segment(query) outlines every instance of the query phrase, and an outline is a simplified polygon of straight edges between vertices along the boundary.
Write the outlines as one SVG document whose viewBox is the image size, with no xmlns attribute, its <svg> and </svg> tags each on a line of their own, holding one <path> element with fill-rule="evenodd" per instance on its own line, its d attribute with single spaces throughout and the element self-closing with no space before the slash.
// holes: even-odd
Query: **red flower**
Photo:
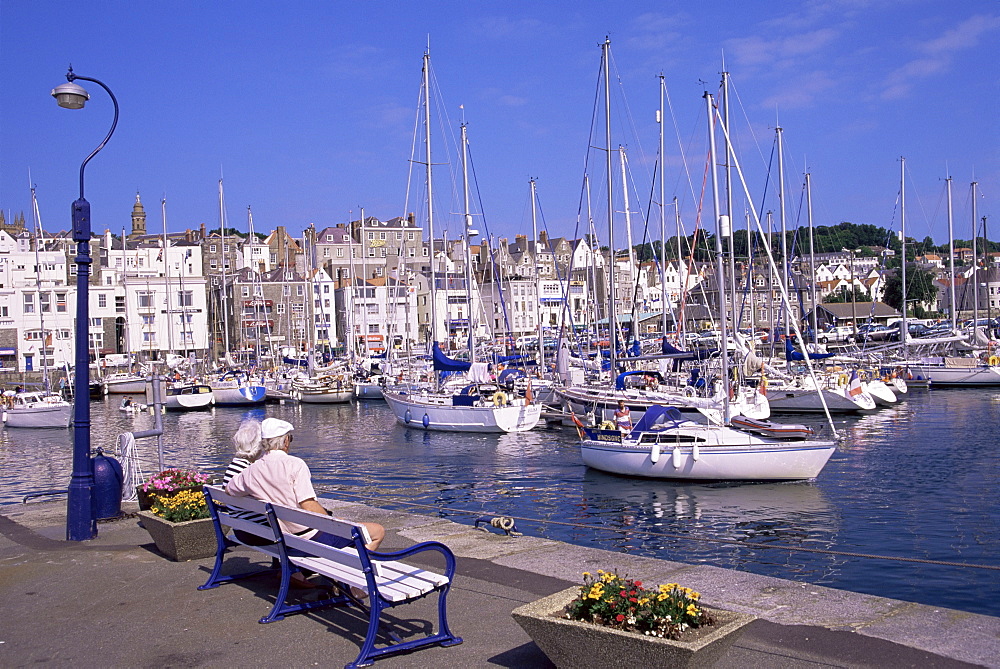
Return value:
<svg viewBox="0 0 1000 669">
<path fill-rule="evenodd" d="M 622 614 L 618 614 L 616 617 L 616 621 L 621 622 L 625 620 L 625 616 Z"/>
<path fill-rule="evenodd" d="M 630 597 L 632 598 L 629 598 L 629 602 L 630 601 L 634 603 L 637 603 L 638 599 L 634 597 Z"/>
<path fill-rule="evenodd" d="M 640 581 L 635 581 L 635 586 L 638 587 L 642 587 L 642 582 Z"/>
<path fill-rule="evenodd" d="M 627 596 L 627 592 L 625 590 L 621 590 L 620 592 L 620 596 L 624 598 L 625 597 Z"/>
</svg>

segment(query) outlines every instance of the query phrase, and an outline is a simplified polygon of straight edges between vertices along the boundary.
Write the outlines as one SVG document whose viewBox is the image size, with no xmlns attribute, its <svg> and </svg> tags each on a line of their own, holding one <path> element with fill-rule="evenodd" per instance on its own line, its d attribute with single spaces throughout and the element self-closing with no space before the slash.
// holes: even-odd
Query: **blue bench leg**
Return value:
<svg viewBox="0 0 1000 669">
<path fill-rule="evenodd" d="M 283 620 L 286 609 L 285 602 L 289 591 L 290 583 L 291 571 L 284 562 L 282 563 L 281 570 L 281 579 L 279 591 L 276 597 L 275 603 L 270 612 L 258 621 L 262 624 Z"/>
<path fill-rule="evenodd" d="M 463 638 L 452 635 L 447 619 L 447 610 L 446 605 L 447 595 L 450 589 L 450 583 L 440 591 L 438 604 L 439 612 L 439 621 L 438 636 L 445 637 L 440 643 L 441 646 L 446 647 L 457 645 L 463 643 Z"/>
</svg>

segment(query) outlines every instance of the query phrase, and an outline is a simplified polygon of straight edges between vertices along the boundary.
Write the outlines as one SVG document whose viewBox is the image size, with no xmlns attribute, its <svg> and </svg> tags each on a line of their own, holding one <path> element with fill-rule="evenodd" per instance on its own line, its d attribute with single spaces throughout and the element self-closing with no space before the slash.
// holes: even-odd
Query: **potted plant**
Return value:
<svg viewBox="0 0 1000 669">
<path fill-rule="evenodd" d="M 700 594 L 673 582 L 654 589 L 643 588 L 642 582 L 599 570 L 595 576 L 585 572 L 583 585 L 573 587 L 514 610 L 512 616 L 552 662 L 559 666 L 709 666 L 719 658 L 754 617 L 747 614 L 705 607 L 700 601 Z"/>
<path fill-rule="evenodd" d="M 201 490 L 188 488 L 165 495 L 154 495 L 151 509 L 139 511 L 142 525 L 150 534 L 158 550 L 172 560 L 181 561 L 210 557 L 215 554 L 217 547 L 213 524 L 209 514 L 206 498 Z"/>
<path fill-rule="evenodd" d="M 193 470 L 178 468 L 171 468 L 162 471 L 152 476 L 144 483 L 136 488 L 140 510 L 149 510 L 153 501 L 153 496 L 165 497 L 174 495 L 183 490 L 195 490 L 200 491 L 203 485 L 209 481 L 209 476 Z"/>
</svg>

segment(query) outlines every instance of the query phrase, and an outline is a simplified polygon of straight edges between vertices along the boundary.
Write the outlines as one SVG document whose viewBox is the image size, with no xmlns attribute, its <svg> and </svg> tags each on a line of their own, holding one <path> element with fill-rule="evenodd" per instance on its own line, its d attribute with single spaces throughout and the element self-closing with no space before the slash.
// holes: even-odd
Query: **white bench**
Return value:
<svg viewBox="0 0 1000 669">
<path fill-rule="evenodd" d="M 446 599 L 455 571 L 455 557 L 449 548 L 438 542 L 424 542 L 398 552 L 382 553 L 369 551 L 365 546 L 370 540 L 364 526 L 325 515 L 242 497 L 232 497 L 216 486 L 204 486 L 216 532 L 218 547 L 215 566 L 207 582 L 198 589 L 208 589 L 252 574 L 221 575 L 224 555 L 228 549 L 238 545 L 250 546 L 280 561 L 281 584 L 272 611 L 258 622 L 265 623 L 281 620 L 285 615 L 335 605 L 353 605 L 367 611 L 369 618 L 367 634 L 357 658 L 347 668 L 366 666 L 382 656 L 432 645 L 451 646 L 463 641 L 451 633 L 447 622 Z M 382 610 L 418 600 L 434 592 L 438 593 L 438 632 L 415 640 L 402 641 L 390 633 L 395 643 L 375 648 Z M 286 604 L 292 572 L 306 568 L 333 581 L 341 593 L 326 600 Z M 351 545 L 339 548 L 281 531 L 280 521 L 306 526 L 346 540 Z M 444 575 L 397 561 L 409 556 L 428 551 L 439 552 L 445 559 Z M 250 545 L 227 536 L 222 527 L 228 526 L 274 542 L 267 546 Z M 268 520 L 267 526 L 246 518 L 247 513 L 263 514 Z M 352 587 L 367 593 L 367 605 L 351 594 Z"/>
</svg>

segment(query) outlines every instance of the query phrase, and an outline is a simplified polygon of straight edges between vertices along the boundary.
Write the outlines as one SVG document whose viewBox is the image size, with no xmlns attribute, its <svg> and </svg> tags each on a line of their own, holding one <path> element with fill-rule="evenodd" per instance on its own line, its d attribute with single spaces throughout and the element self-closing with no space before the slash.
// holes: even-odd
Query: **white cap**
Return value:
<svg viewBox="0 0 1000 669">
<path fill-rule="evenodd" d="M 273 438 L 282 436 L 290 432 L 294 429 L 293 425 L 285 421 L 274 418 L 265 418 L 261 424 L 261 438 Z"/>
</svg>

